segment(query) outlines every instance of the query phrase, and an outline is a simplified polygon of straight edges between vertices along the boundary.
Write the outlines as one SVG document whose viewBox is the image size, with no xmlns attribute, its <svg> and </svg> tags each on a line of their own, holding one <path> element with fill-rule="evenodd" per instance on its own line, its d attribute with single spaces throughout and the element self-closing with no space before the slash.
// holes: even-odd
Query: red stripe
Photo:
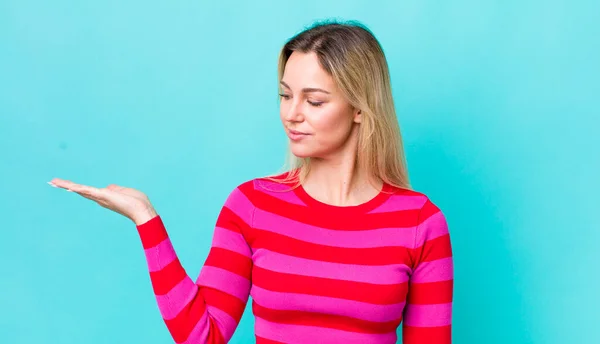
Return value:
<svg viewBox="0 0 600 344">
<path fill-rule="evenodd" d="M 253 199 L 255 193 L 256 193 L 254 185 L 254 180 L 249 180 L 245 182 L 244 182 L 237 187 L 248 199 Z"/>
<path fill-rule="evenodd" d="M 384 305 L 404 302 L 408 286 L 408 282 L 390 285 L 382 285 L 359 282 L 338 280 L 325 278 L 304 276 L 274 272 L 255 266 L 253 270 L 253 280 L 255 285 L 268 290 L 279 292 L 299 293 L 320 296 L 325 296 Z"/>
<path fill-rule="evenodd" d="M 419 221 L 419 222 L 423 222 L 433 215 L 441 211 L 428 197 L 420 212 Z"/>
<path fill-rule="evenodd" d="M 224 205 L 221 210 L 218 217 L 216 222 L 216 226 L 224 228 L 232 231 L 241 234 L 248 231 L 249 225 L 244 222 L 239 216 L 230 209 Z"/>
<path fill-rule="evenodd" d="M 380 334 L 394 332 L 400 323 L 401 319 L 385 322 L 375 322 L 358 319 L 345 316 L 312 312 L 292 310 L 275 310 L 260 306 L 255 302 L 252 303 L 253 315 L 272 322 L 279 323 L 309 326 L 323 327 L 342 330 L 352 332 L 376 334 Z"/>
<path fill-rule="evenodd" d="M 158 271 L 150 272 L 150 276 L 153 288 L 155 295 L 165 295 L 174 287 L 185 278 L 187 278 L 186 272 L 180 263 L 179 259 L 176 259 L 170 263 L 162 269 Z"/>
<path fill-rule="evenodd" d="M 402 343 L 407 344 L 436 343 L 434 344 L 451 344 L 451 325 L 446 326 L 436 327 L 420 327 L 404 326 L 402 330 L 403 336 L 402 334 L 403 339 Z"/>
<path fill-rule="evenodd" d="M 422 258 L 420 262 L 427 262 L 439 259 L 451 257 L 452 255 L 451 243 L 449 233 L 444 235 L 427 241 L 423 244 L 421 248 L 418 248 L 414 251 L 419 252 Z"/>
<path fill-rule="evenodd" d="M 209 254 L 204 265 L 212 266 L 224 269 L 237 274 L 245 278 L 249 278 L 253 264 L 251 258 L 248 257 L 236 252 L 218 247 L 211 247 Z"/>
<path fill-rule="evenodd" d="M 393 246 L 373 248 L 344 248 L 327 246 L 303 241 L 268 231 L 255 229 L 248 237 L 248 242 L 254 250 L 261 248 L 291 256 L 321 261 L 350 264 L 371 265 L 406 264 L 411 261 L 410 255 L 414 253 L 408 248 L 397 246 Z"/>
<path fill-rule="evenodd" d="M 138 226 L 136 226 L 139 235 L 141 239 L 142 245 L 144 249 L 152 248 L 160 243 L 164 240 L 168 238 L 167 232 L 161 217 L 158 215 L 153 218 L 145 223 Z"/>
<path fill-rule="evenodd" d="M 252 196 L 252 202 L 257 208 L 306 224 L 334 230 L 364 230 L 391 227 L 413 227 L 417 225 L 419 217 L 420 209 L 403 210 L 392 212 L 365 214 L 358 216 L 335 216 L 329 210 L 325 211 L 315 208 L 310 208 L 306 206 L 287 202 L 278 198 L 262 192 L 257 191 Z"/>
<path fill-rule="evenodd" d="M 245 309 L 246 304 L 242 301 L 236 297 L 224 292 L 217 289 L 212 288 L 204 286 L 200 288 L 200 292 L 206 301 L 206 304 L 220 309 L 228 314 L 238 322 L 239 322 L 242 316 Z"/>
<path fill-rule="evenodd" d="M 448 280 L 448 281 L 421 283 L 410 283 L 407 299 L 407 302 L 411 304 L 419 304 L 423 305 L 428 304 L 439 304 L 452 302 L 453 294 L 453 280 Z"/>
</svg>

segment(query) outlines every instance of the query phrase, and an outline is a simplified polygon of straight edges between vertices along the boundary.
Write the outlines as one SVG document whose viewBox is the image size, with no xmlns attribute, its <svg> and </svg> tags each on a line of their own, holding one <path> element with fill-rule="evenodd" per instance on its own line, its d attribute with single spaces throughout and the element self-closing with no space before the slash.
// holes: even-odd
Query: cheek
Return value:
<svg viewBox="0 0 600 344">
<path fill-rule="evenodd" d="M 347 140 L 352 130 L 352 123 L 351 114 L 331 109 L 319 109 L 320 111 L 316 110 L 305 112 L 304 119 L 305 122 L 303 128 L 310 130 L 313 134 L 308 141 L 292 142 L 290 146 L 292 153 L 298 157 L 315 157 L 324 156 L 333 152 L 340 148 Z"/>
<path fill-rule="evenodd" d="M 323 142 L 332 144 L 345 139 L 351 130 L 352 122 L 349 114 L 336 109 L 333 109 L 329 111 L 324 111 L 310 119 L 311 125 L 314 129 L 318 139 Z"/>
</svg>

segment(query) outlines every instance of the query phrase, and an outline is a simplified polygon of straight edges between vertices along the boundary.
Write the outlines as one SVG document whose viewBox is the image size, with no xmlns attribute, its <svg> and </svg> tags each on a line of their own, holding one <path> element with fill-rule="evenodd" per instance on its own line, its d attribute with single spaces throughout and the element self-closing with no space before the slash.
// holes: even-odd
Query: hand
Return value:
<svg viewBox="0 0 600 344">
<path fill-rule="evenodd" d="M 143 224 L 157 215 L 147 196 L 143 193 L 137 190 L 131 188 L 123 187 L 113 184 L 109 185 L 105 188 L 97 188 L 89 186 L 77 184 L 70 181 L 55 178 L 47 183 L 54 187 L 62 188 L 80 195 L 96 202 L 103 207 L 114 211 L 130 219 L 137 225 Z"/>
</svg>

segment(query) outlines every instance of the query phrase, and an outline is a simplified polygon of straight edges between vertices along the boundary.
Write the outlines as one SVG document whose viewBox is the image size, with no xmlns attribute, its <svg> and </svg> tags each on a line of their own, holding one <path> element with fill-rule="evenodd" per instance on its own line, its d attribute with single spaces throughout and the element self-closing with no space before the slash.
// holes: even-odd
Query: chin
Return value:
<svg viewBox="0 0 600 344">
<path fill-rule="evenodd" d="M 291 153 L 298 158 L 307 158 L 314 157 L 316 153 L 309 149 L 306 149 L 306 147 L 301 147 L 295 146 L 292 144 L 290 148 Z"/>
</svg>

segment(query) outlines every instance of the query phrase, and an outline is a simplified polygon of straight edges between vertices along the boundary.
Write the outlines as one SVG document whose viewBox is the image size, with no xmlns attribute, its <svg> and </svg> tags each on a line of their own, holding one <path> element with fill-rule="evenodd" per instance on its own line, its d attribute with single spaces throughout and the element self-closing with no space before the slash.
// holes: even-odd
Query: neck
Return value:
<svg viewBox="0 0 600 344">
<path fill-rule="evenodd" d="M 366 171 L 359 168 L 356 157 L 356 144 L 353 149 L 329 158 L 312 158 L 310 162 L 310 171 L 303 184 L 305 191 L 314 198 L 324 203 L 339 206 L 351 206 L 361 204 L 367 202 L 378 194 L 382 188 L 383 182 Z"/>
</svg>

